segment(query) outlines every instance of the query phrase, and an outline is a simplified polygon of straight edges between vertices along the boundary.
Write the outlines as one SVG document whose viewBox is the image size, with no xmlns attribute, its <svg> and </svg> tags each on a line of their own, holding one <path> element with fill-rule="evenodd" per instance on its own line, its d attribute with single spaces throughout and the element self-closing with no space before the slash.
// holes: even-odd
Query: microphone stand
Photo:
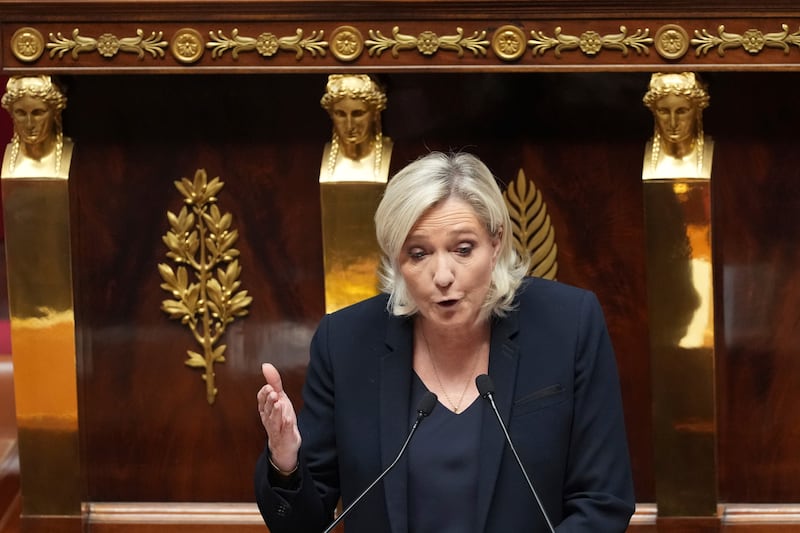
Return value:
<svg viewBox="0 0 800 533">
<path fill-rule="evenodd" d="M 546 511 L 527 473 L 510 437 L 507 429 L 497 408 L 493 397 L 494 387 L 491 379 L 488 375 L 484 374 L 476 377 L 476 385 L 482 397 L 488 400 L 505 436 L 507 442 L 525 479 L 530 490 L 533 495 L 551 533 L 555 533 L 554 528 Z"/>
<path fill-rule="evenodd" d="M 432 410 L 435 406 L 437 399 L 436 395 L 427 391 L 420 401 L 418 406 L 416 419 L 412 426 L 406 439 L 399 452 L 391 464 L 353 501 L 346 507 L 343 511 L 327 528 L 323 533 L 330 533 L 339 523 L 374 486 L 385 477 L 388 473 L 398 462 L 404 453 L 410 441 L 422 419 L 429 415 Z"/>
</svg>

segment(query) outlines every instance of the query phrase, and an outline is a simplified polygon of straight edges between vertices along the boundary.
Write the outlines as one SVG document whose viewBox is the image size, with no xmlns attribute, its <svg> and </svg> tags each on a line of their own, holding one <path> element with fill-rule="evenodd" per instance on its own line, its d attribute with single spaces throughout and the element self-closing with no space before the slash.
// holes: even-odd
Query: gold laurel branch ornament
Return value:
<svg viewBox="0 0 800 533">
<path fill-rule="evenodd" d="M 579 36 L 567 35 L 562 33 L 561 26 L 554 28 L 554 37 L 546 36 L 543 31 L 532 30 L 530 34 L 533 38 L 528 41 L 534 55 L 544 55 L 548 50 L 553 49 L 555 57 L 559 58 L 562 51 L 578 49 L 588 56 L 595 56 L 603 49 L 619 50 L 625 58 L 631 48 L 640 55 L 649 55 L 649 45 L 653 45 L 653 40 L 649 35 L 649 29 L 637 29 L 633 34 L 629 35 L 626 26 L 620 26 L 620 33 L 616 34 L 602 35 L 593 30 L 587 30 Z"/>
<path fill-rule="evenodd" d="M 312 55 L 324 57 L 329 44 L 323 39 L 324 31 L 312 31 L 311 36 L 305 37 L 302 29 L 297 28 L 294 36 L 287 36 L 279 37 L 270 32 L 262 32 L 258 37 L 240 36 L 238 28 L 233 28 L 230 38 L 221 30 L 209 32 L 210 40 L 205 46 L 212 51 L 212 58 L 216 59 L 220 58 L 230 49 L 232 59 L 237 60 L 240 53 L 256 50 L 263 57 L 268 58 L 273 56 L 280 51 L 291 51 L 295 53 L 296 60 L 301 60 L 307 51 Z"/>
<path fill-rule="evenodd" d="M 765 47 L 780 48 L 787 55 L 790 51 L 790 45 L 800 46 L 800 31 L 790 34 L 788 24 L 781 25 L 783 31 L 779 32 L 765 33 L 757 29 L 748 29 L 742 34 L 726 32 L 724 25 L 719 25 L 716 36 L 705 29 L 694 31 L 696 38 L 691 40 L 691 44 L 697 47 L 695 51 L 696 56 L 706 55 L 711 49 L 716 48 L 719 56 L 723 57 L 727 49 L 741 47 L 752 55 L 760 53 Z"/>
<path fill-rule="evenodd" d="M 80 53 L 97 51 L 102 57 L 111 58 L 115 56 L 120 52 L 136 53 L 141 61 L 147 51 L 153 58 L 163 58 L 168 44 L 163 38 L 163 32 L 152 32 L 149 37 L 145 37 L 142 29 L 136 29 L 137 36 L 119 38 L 111 33 L 105 33 L 96 38 L 81 36 L 79 28 L 74 28 L 70 38 L 63 36 L 61 32 L 48 34 L 50 41 L 46 46 L 50 51 L 49 55 L 52 59 L 57 55 L 60 60 L 69 51 L 73 58 L 78 59 Z"/>
<path fill-rule="evenodd" d="M 441 49 L 455 51 L 459 58 L 463 57 L 465 50 L 472 52 L 474 56 L 486 55 L 490 44 L 486 37 L 486 31 L 475 31 L 471 37 L 464 37 L 464 30 L 460 27 L 456 27 L 456 35 L 448 35 L 440 36 L 429 30 L 424 31 L 417 36 L 401 34 L 398 26 L 393 26 L 392 31 L 392 37 L 386 37 L 378 30 L 369 30 L 370 39 L 365 41 L 370 56 L 381 56 L 383 52 L 391 49 L 392 56 L 398 58 L 401 50 L 411 50 L 415 49 L 424 56 L 432 56 Z"/>
<path fill-rule="evenodd" d="M 160 308 L 172 319 L 179 320 L 190 329 L 194 338 L 201 347 L 203 353 L 187 350 L 188 358 L 184 363 L 190 367 L 203 369 L 202 379 L 206 382 L 206 397 L 209 404 L 213 404 L 218 391 L 215 385 L 214 363 L 224 363 L 226 345 L 218 343 L 228 326 L 235 318 L 245 316 L 252 299 L 245 290 L 239 290 L 241 269 L 237 258 L 240 252 L 233 246 L 238 237 L 238 231 L 231 228 L 231 213 L 222 214 L 216 204 L 216 195 L 225 184 L 217 177 L 208 182 L 205 169 L 197 169 L 193 182 L 184 177 L 173 184 L 184 197 L 184 205 L 178 214 L 166 212 L 171 229 L 161 239 L 169 250 L 166 255 L 178 265 L 176 269 L 165 263 L 157 265 L 164 283 L 159 286 L 174 297 L 164 300 Z M 190 283 L 189 270 L 195 275 Z"/>
<path fill-rule="evenodd" d="M 511 218 L 514 247 L 521 257 L 530 257 L 529 275 L 552 280 L 556 279 L 558 269 L 557 254 L 557 245 L 555 241 L 555 231 L 551 224 L 546 205 L 540 192 L 536 187 L 533 181 L 526 179 L 524 170 L 520 169 L 516 180 L 508 185 L 503 194 L 504 199 Z"/>
</svg>

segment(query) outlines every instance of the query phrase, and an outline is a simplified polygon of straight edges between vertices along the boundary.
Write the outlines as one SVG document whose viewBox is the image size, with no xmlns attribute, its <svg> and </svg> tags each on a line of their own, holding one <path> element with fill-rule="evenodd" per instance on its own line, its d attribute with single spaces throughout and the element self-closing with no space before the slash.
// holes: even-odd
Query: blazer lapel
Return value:
<svg viewBox="0 0 800 533">
<path fill-rule="evenodd" d="M 514 394 L 515 381 L 519 357 L 519 346 L 514 339 L 519 327 L 518 312 L 513 312 L 508 316 L 494 322 L 490 347 L 489 374 L 495 386 L 494 400 L 503 422 L 508 426 Z M 506 445 L 505 436 L 487 400 L 484 407 L 480 448 L 477 513 L 478 527 L 475 531 L 484 532 L 502 459 Z"/>
<path fill-rule="evenodd" d="M 411 390 L 413 329 L 411 320 L 393 318 L 389 324 L 386 341 L 388 350 L 381 360 L 380 385 L 380 439 L 382 470 L 386 468 L 396 457 L 408 434 L 409 407 Z M 405 455 L 383 480 L 384 493 L 392 533 L 407 533 L 408 529 L 407 517 L 408 511 L 407 470 L 407 456 Z"/>
</svg>

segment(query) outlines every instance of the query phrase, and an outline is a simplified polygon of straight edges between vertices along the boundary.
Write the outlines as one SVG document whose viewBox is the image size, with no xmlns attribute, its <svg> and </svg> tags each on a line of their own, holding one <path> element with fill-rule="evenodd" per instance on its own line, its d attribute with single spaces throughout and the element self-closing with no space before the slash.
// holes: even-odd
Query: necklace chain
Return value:
<svg viewBox="0 0 800 533">
<path fill-rule="evenodd" d="M 476 369 L 477 369 L 479 358 L 480 360 L 479 353 L 474 357 L 475 361 L 469 377 L 467 380 L 459 398 L 457 402 L 453 402 L 443 385 L 436 365 L 426 336 L 422 327 L 420 329 L 423 340 L 425 344 L 429 360 L 433 369 L 435 377 L 440 388 L 446 399 L 453 409 L 454 413 L 458 414 L 462 403 Z"/>
</svg>

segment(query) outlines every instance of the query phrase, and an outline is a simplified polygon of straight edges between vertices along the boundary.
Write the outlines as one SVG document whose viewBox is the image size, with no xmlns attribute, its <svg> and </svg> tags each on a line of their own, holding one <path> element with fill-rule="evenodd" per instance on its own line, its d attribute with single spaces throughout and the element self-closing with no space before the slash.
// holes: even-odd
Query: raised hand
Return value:
<svg viewBox="0 0 800 533">
<path fill-rule="evenodd" d="M 283 472 L 292 472 L 298 464 L 298 455 L 301 442 L 301 438 L 297 424 L 296 414 L 292 404 L 283 388 L 280 375 L 276 368 L 271 363 L 263 363 L 262 368 L 262 373 L 267 383 L 257 392 L 258 409 L 263 426 L 267 432 L 271 461 L 276 468 Z"/>
</svg>

